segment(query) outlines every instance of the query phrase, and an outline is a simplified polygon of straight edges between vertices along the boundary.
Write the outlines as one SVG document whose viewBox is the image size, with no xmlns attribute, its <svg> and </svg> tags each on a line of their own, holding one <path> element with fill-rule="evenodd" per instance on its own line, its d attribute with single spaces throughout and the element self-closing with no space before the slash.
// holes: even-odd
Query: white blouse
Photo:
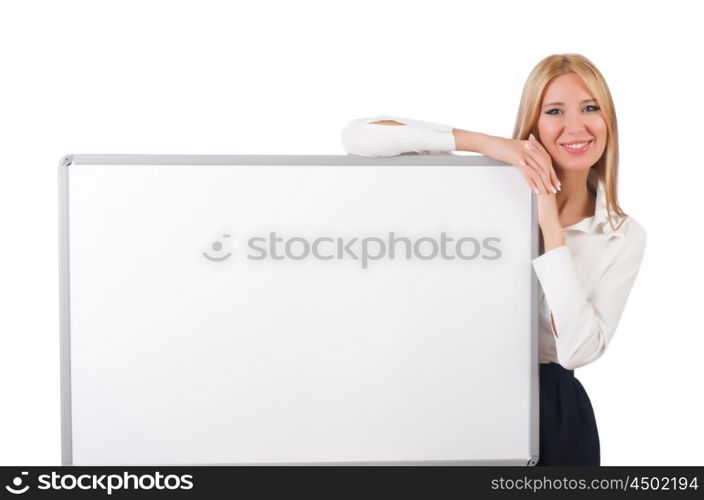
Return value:
<svg viewBox="0 0 704 500">
<path fill-rule="evenodd" d="M 541 286 L 539 320 L 539 363 L 555 362 L 572 371 L 596 360 L 604 353 L 613 336 L 638 273 L 644 254 L 646 243 L 646 230 L 631 216 L 621 217 L 611 214 L 616 231 L 609 225 L 603 183 L 596 180 L 592 169 L 589 180 L 591 185 L 597 184 L 595 214 L 564 228 L 565 244 L 543 253 L 532 260 L 532 265 Z M 399 117 L 382 115 L 353 120 L 344 127 L 341 140 L 348 154 L 384 157 L 410 153 L 425 154 L 450 154 L 456 147 L 451 126 Z M 382 120 L 393 120 L 406 125 L 386 125 L 369 123 Z"/>
</svg>

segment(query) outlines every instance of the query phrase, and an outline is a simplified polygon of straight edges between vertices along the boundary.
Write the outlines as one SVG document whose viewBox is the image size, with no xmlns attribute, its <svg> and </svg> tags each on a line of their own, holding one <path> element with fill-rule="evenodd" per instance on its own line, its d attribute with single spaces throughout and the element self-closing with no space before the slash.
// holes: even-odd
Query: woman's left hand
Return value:
<svg viewBox="0 0 704 500">
<path fill-rule="evenodd" d="M 556 193 L 546 192 L 548 193 L 540 193 L 536 195 L 538 199 L 538 217 L 541 228 L 548 224 L 559 224 L 559 215 L 556 202 Z M 543 171 L 553 171 L 552 158 L 540 142 L 531 134 L 530 134 L 526 149 L 528 156 L 528 164 Z"/>
</svg>

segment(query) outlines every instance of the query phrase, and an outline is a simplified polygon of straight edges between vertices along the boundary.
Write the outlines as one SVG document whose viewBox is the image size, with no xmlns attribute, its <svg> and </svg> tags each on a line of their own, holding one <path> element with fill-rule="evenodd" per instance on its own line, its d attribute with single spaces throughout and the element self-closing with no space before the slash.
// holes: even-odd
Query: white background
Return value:
<svg viewBox="0 0 704 500">
<path fill-rule="evenodd" d="M 373 1 L 111 1 L 3 2 L 0 8 L 0 145 L 2 156 L 0 187 L 0 465 L 59 465 L 60 457 L 57 189 L 57 161 L 69 153 L 273 154 L 344 154 L 340 138 L 341 129 L 350 119 L 387 113 L 510 137 L 524 80 L 537 61 L 552 53 L 579 52 L 593 61 L 606 77 L 615 100 L 620 132 L 620 203 L 647 229 L 649 238 L 644 263 L 613 341 L 603 358 L 576 371 L 594 405 L 601 438 L 602 465 L 701 465 L 703 411 L 701 397 L 703 347 L 701 214 L 703 81 L 700 50 L 704 43 L 695 2 L 567 2 Z"/>
</svg>

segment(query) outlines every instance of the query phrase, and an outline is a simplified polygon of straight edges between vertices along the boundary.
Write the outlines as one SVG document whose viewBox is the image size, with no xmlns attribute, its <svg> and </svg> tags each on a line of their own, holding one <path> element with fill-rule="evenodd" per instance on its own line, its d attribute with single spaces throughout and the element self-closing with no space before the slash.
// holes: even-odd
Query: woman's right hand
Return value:
<svg viewBox="0 0 704 500">
<path fill-rule="evenodd" d="M 546 168 L 538 164 L 528 152 L 539 153 L 537 147 L 528 140 L 511 139 L 497 136 L 489 136 L 484 142 L 481 154 L 512 165 L 518 169 L 524 177 L 530 189 L 537 193 L 546 194 L 559 190 L 560 182 L 551 163 Z"/>
</svg>

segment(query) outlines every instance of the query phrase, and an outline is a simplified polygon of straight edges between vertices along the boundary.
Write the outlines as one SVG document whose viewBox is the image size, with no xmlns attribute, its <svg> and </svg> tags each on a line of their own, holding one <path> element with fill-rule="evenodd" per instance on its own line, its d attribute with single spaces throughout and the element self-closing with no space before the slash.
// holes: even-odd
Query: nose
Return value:
<svg viewBox="0 0 704 500">
<path fill-rule="evenodd" d="M 576 136 L 586 130 L 586 120 L 584 116 L 580 113 L 567 113 L 564 124 L 565 124 L 565 135 Z"/>
</svg>

